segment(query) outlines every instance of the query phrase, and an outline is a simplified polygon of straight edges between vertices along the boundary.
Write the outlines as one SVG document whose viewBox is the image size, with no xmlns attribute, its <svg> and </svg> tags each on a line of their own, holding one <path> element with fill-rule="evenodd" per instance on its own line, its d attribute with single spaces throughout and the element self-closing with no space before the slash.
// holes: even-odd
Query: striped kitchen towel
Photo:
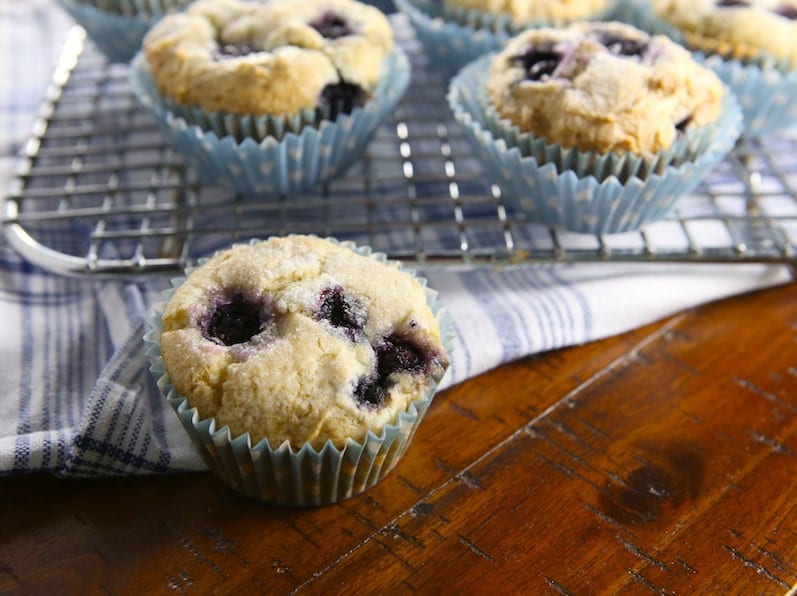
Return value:
<svg viewBox="0 0 797 596">
<path fill-rule="evenodd" d="M 44 471 L 67 477 L 103 476 L 200 470 L 205 466 L 191 446 L 176 416 L 158 391 L 149 373 L 142 342 L 146 317 L 169 281 L 159 277 L 142 282 L 84 281 L 50 274 L 23 260 L 0 239 L 0 320 L 4 321 L 0 344 L 0 475 Z M 785 268 L 756 265 L 623 265 L 604 263 L 585 265 L 523 265 L 503 269 L 433 270 L 422 272 L 450 309 L 457 334 L 453 363 L 444 385 L 450 386 L 499 365 L 530 354 L 582 343 L 623 332 L 701 303 L 789 281 Z M 5 192 L 13 157 L 27 138 L 69 20 L 45 0 L 4 0 L 0 5 L 0 183 Z M 55 237 L 52 244 L 71 240 Z"/>
</svg>

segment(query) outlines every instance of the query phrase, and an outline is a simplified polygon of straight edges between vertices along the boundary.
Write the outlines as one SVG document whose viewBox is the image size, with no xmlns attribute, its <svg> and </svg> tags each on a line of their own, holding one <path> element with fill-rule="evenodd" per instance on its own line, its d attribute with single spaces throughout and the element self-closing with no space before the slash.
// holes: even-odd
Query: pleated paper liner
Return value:
<svg viewBox="0 0 797 596">
<path fill-rule="evenodd" d="M 143 54 L 139 54 L 131 64 L 131 85 L 140 102 L 150 110 L 168 142 L 181 152 L 203 182 L 227 184 L 242 194 L 278 195 L 314 189 L 330 179 L 341 175 L 362 153 L 376 131 L 404 94 L 410 81 L 410 64 L 403 50 L 396 48 L 384 61 L 379 82 L 363 105 L 354 107 L 349 113 L 328 114 L 311 109 L 291 117 L 275 116 L 239 116 L 222 112 L 208 113 L 192 107 L 178 106 L 159 94 Z"/>
<path fill-rule="evenodd" d="M 487 55 L 466 66 L 451 81 L 447 98 L 455 118 L 462 126 L 475 151 L 481 158 L 491 179 L 500 186 L 504 203 L 513 213 L 522 215 L 530 221 L 582 233 L 603 234 L 626 232 L 668 217 L 680 197 L 692 191 L 734 147 L 742 126 L 741 110 L 733 94 L 726 91 L 721 115 L 714 124 L 689 132 L 670 149 L 655 155 L 644 156 L 605 154 L 568 149 L 528 134 L 521 134 L 490 114 L 485 95 L 486 76 L 493 55 Z"/>
<path fill-rule="evenodd" d="M 409 447 L 416 431 L 432 402 L 440 379 L 432 379 L 429 388 L 377 434 L 369 431 L 362 440 L 348 439 L 342 447 L 329 441 L 319 450 L 308 444 L 293 447 L 287 442 L 272 446 L 266 438 L 253 445 L 248 433 L 234 437 L 227 426 L 219 428 L 214 419 L 202 419 L 186 398 L 177 393 L 164 368 L 159 344 L 162 327 L 161 317 L 166 302 L 185 277 L 172 279 L 172 288 L 164 293 L 164 303 L 155 306 L 144 338 L 151 371 L 158 385 L 185 428 L 187 434 L 209 468 L 222 482 L 243 495 L 265 503 L 290 506 L 316 506 L 339 502 L 363 492 L 384 478 L 399 462 Z M 440 326 L 443 346 L 450 359 L 454 341 L 453 321 L 434 290 L 427 287 L 425 278 L 415 276 L 424 288 L 427 301 Z M 358 253 L 387 263 L 384 253 L 373 252 L 368 246 L 357 246 L 348 242 L 342 243 Z"/>
</svg>

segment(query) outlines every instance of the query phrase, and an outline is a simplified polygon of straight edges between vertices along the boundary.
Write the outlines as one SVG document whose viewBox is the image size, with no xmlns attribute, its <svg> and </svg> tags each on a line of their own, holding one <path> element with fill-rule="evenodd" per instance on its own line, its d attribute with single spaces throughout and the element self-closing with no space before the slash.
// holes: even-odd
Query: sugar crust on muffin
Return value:
<svg viewBox="0 0 797 596">
<path fill-rule="evenodd" d="M 793 0 L 651 0 L 652 9 L 662 19 L 679 30 L 690 47 L 706 52 L 718 54 L 727 58 L 743 60 L 755 60 L 766 54 L 788 62 L 794 67 L 797 63 L 797 1 Z"/>
<path fill-rule="evenodd" d="M 610 4 L 610 0 L 443 0 L 443 4 L 448 8 L 460 8 L 470 10 L 475 10 L 496 15 L 506 15 L 516 24 L 520 25 L 537 22 L 564 22 L 587 18 L 606 9 Z"/>
<path fill-rule="evenodd" d="M 510 40 L 502 51 L 492 60 L 487 81 L 487 100 L 499 115 L 520 129 L 567 148 L 575 147 L 586 151 L 651 154 L 670 147 L 682 130 L 713 123 L 720 115 L 725 90 L 718 77 L 710 70 L 698 64 L 687 50 L 663 36 L 651 36 L 629 25 L 612 22 L 599 23 L 579 23 L 563 28 L 529 29 Z"/>
<path fill-rule="evenodd" d="M 328 93 L 362 93 L 366 98 L 378 81 L 383 60 L 393 50 L 394 42 L 391 26 L 384 14 L 374 7 L 352 0 L 327 0 L 309 3 L 289 0 L 270 0 L 266 2 L 246 2 L 242 0 L 198 0 L 181 13 L 167 16 L 152 28 L 143 41 L 143 50 L 156 85 L 163 95 L 182 105 L 197 106 L 208 112 L 222 111 L 240 115 L 287 115 L 318 106 Z"/>
<path fill-rule="evenodd" d="M 253 443 L 267 437 L 273 448 L 288 440 L 295 449 L 308 442 L 318 449 L 329 439 L 340 448 L 348 437 L 360 442 L 368 429 L 377 434 L 413 401 L 422 397 L 434 379 L 439 381 L 448 363 L 436 317 L 427 303 L 425 291 L 418 280 L 392 263 L 355 253 L 350 248 L 311 236 L 294 235 L 251 244 L 238 245 L 219 253 L 190 273 L 170 298 L 162 315 L 161 350 L 165 368 L 178 393 L 205 418 L 215 417 L 218 427 L 229 425 L 234 437 L 248 431 Z"/>
</svg>

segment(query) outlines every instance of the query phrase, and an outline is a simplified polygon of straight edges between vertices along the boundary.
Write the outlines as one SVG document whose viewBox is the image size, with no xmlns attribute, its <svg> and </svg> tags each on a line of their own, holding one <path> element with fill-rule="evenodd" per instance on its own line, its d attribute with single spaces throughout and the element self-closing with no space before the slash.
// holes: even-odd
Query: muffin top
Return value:
<svg viewBox="0 0 797 596">
<path fill-rule="evenodd" d="M 788 62 L 793 68 L 797 63 L 797 0 L 651 0 L 652 9 L 661 18 L 681 31 L 687 44 L 696 49 L 728 58 L 744 60 L 756 60 L 768 55 Z"/>
<path fill-rule="evenodd" d="M 178 393 L 199 411 L 201 418 L 215 417 L 218 427 L 229 425 L 234 437 L 249 431 L 253 444 L 266 437 L 273 448 L 288 440 L 295 449 L 308 442 L 318 449 L 328 440 L 341 447 L 348 437 L 361 442 L 368 429 L 377 434 L 414 400 L 422 398 L 433 380 L 440 380 L 449 361 L 441 342 L 441 331 L 420 283 L 396 264 L 357 254 L 349 248 L 312 236 L 293 235 L 226 249 L 192 271 L 169 299 L 162 317 L 161 349 L 164 365 Z"/>
<path fill-rule="evenodd" d="M 696 63 L 689 52 L 664 36 L 651 36 L 629 25 L 610 23 L 579 23 L 563 28 L 530 29 L 511 39 L 491 63 L 487 81 L 487 100 L 498 114 L 520 130 L 545 138 L 547 142 L 586 151 L 651 154 L 670 147 L 681 131 L 711 123 L 719 117 L 724 91 L 722 83 L 712 71 Z"/>
<path fill-rule="evenodd" d="M 358 103 L 366 100 L 378 80 L 383 59 L 393 50 L 393 35 L 388 19 L 378 9 L 353 0 L 336 0 L 247 2 L 242 0 L 197 0 L 182 13 L 169 15 L 156 24 L 143 39 L 143 51 L 159 92 L 181 105 L 197 106 L 208 112 L 222 111 L 240 115 L 288 115 L 334 102 Z"/>
<path fill-rule="evenodd" d="M 612 0 L 443 0 L 444 7 L 451 9 L 460 9 L 475 10 L 491 14 L 508 16 L 514 24 L 521 25 L 540 22 L 551 23 L 563 23 L 579 19 L 588 18 L 605 10 L 610 4 Z"/>
</svg>

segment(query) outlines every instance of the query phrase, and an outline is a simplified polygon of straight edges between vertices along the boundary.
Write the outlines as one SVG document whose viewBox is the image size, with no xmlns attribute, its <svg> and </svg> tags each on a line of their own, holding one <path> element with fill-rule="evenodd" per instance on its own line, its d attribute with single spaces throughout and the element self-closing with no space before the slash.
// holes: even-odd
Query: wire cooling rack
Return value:
<svg viewBox="0 0 797 596">
<path fill-rule="evenodd" d="M 468 266 L 530 262 L 616 261 L 745 262 L 797 263 L 797 135 L 786 134 L 742 144 L 693 195 L 684 198 L 674 216 L 637 232 L 599 236 L 576 234 L 531 223 L 503 207 L 499 189 L 490 184 L 445 101 L 445 83 L 432 72 L 403 15 L 392 15 L 397 39 L 407 52 L 413 65 L 412 85 L 393 115 L 378 131 L 364 155 L 346 175 L 314 193 L 288 197 L 241 197 L 226 189 L 199 185 L 193 172 L 164 141 L 149 114 L 138 105 L 129 88 L 127 66 L 108 64 L 77 27 L 71 34 L 2 211 L 4 230 L 9 242 L 30 261 L 49 270 L 66 275 L 118 276 L 177 271 L 204 254 L 233 242 L 294 232 L 328 235 L 363 243 L 416 266 Z"/>
</svg>

